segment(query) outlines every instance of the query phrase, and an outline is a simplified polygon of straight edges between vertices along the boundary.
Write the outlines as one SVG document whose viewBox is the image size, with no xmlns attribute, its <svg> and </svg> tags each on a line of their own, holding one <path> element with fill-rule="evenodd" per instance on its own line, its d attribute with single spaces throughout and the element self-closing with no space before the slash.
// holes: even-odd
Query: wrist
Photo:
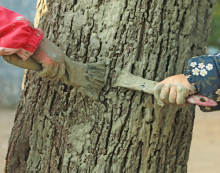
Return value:
<svg viewBox="0 0 220 173">
<path fill-rule="evenodd" d="M 192 82 L 191 83 L 189 79 L 191 78 L 191 75 L 188 75 L 185 71 L 184 74 L 182 74 L 185 78 L 187 82 L 187 85 L 191 87 L 188 88 L 190 88 L 191 94 L 193 94 L 197 93 L 197 89 L 195 85 L 196 84 Z"/>
</svg>

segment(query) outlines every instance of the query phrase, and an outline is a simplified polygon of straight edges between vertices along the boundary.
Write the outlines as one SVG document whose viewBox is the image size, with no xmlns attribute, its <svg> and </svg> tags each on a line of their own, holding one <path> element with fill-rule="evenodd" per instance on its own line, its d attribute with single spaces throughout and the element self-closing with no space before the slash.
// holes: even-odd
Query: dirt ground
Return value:
<svg viewBox="0 0 220 173">
<path fill-rule="evenodd" d="M 198 110 L 197 108 L 196 113 L 196 117 L 194 126 L 193 137 L 188 165 L 188 173 L 220 173 L 220 112 L 208 113 L 204 113 Z M 15 112 L 15 110 L 0 109 L 0 140 L 1 138 L 0 145 L 0 173 L 4 171 L 5 158 L 7 150 L 8 145 L 8 141 L 13 124 Z"/>
<path fill-rule="evenodd" d="M 7 151 L 8 146 L 8 142 L 12 128 L 14 120 L 15 110 L 9 110 L 0 108 L 0 173 L 2 173 L 4 171 L 5 159 Z"/>
</svg>

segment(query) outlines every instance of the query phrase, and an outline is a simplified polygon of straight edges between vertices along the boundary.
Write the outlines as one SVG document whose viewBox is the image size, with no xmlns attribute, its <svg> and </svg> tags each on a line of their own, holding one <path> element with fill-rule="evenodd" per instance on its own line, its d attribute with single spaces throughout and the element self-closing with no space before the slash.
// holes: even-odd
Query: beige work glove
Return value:
<svg viewBox="0 0 220 173">
<path fill-rule="evenodd" d="M 51 41 L 44 37 L 37 48 L 32 56 L 38 63 L 42 64 L 42 70 L 36 72 L 37 75 L 41 77 L 50 79 L 51 80 L 55 80 L 60 79 L 63 83 L 77 87 L 79 87 L 79 89 L 83 95 L 87 95 L 93 99 L 97 99 L 98 95 L 104 84 L 105 64 L 102 62 L 86 64 L 79 63 L 71 60 L 63 53 L 61 49 L 51 42 Z"/>
</svg>

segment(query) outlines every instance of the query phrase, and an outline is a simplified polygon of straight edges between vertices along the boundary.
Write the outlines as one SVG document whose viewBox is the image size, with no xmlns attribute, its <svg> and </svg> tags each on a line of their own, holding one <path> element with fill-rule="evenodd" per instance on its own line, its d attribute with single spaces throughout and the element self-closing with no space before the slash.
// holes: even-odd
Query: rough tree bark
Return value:
<svg viewBox="0 0 220 173">
<path fill-rule="evenodd" d="M 159 81 L 169 76 L 183 72 L 186 60 L 196 55 L 201 55 L 205 53 L 205 46 L 208 38 L 213 7 L 215 0 L 98 0 L 68 0 L 64 1 L 56 0 L 37 0 L 37 12 L 35 24 L 42 28 L 48 38 L 55 43 L 73 60 L 81 62 L 93 62 L 105 60 L 107 65 L 106 77 L 106 84 L 101 92 L 98 100 L 94 101 L 87 97 L 82 97 L 76 88 L 64 85 L 59 81 L 53 82 L 36 77 L 33 71 L 27 71 L 24 78 L 23 89 L 17 110 L 15 122 L 10 139 L 5 171 L 10 173 L 23 172 L 60 172 L 64 173 L 73 172 L 96 172 L 100 173 L 109 172 L 140 172 L 159 173 L 165 172 L 174 173 L 187 172 L 187 167 L 194 117 L 194 106 L 190 105 L 184 108 L 173 106 L 159 107 L 152 95 L 121 88 L 112 87 L 117 76 L 123 68 L 127 67 L 135 75 L 149 79 Z"/>
</svg>

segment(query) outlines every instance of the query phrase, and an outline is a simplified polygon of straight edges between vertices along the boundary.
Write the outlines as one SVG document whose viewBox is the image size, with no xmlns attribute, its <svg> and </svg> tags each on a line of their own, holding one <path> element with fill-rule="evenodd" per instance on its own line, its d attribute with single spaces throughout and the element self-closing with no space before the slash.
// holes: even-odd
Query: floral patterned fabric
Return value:
<svg viewBox="0 0 220 173">
<path fill-rule="evenodd" d="M 217 102 L 219 104 L 215 107 L 205 107 L 201 106 L 200 109 L 205 112 L 208 112 L 220 110 L 220 53 L 215 53 L 217 54 L 206 55 L 195 57 L 187 61 L 187 69 L 184 73 L 186 77 L 193 87 L 197 92 L 199 94 L 210 98 Z"/>
</svg>

